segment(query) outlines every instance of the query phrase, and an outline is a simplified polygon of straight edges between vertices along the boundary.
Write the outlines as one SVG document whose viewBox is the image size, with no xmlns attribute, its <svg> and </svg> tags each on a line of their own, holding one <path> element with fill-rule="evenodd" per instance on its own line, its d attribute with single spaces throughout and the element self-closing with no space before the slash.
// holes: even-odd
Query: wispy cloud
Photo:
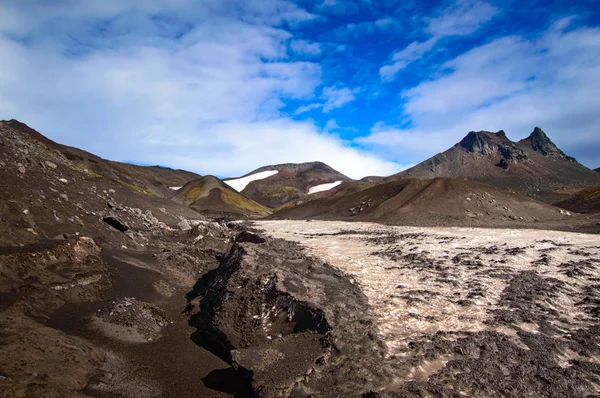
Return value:
<svg viewBox="0 0 600 398">
<path fill-rule="evenodd" d="M 403 49 L 392 54 L 391 59 L 392 62 L 385 65 L 380 68 L 380 76 L 383 81 L 390 81 L 394 79 L 398 72 L 405 68 L 411 63 L 418 60 L 428 52 L 442 39 L 449 36 L 460 36 L 469 35 L 473 33 L 485 23 L 489 21 L 498 13 L 498 9 L 488 3 L 478 0 L 458 0 L 443 11 L 440 16 L 432 18 L 427 18 L 427 25 L 426 32 L 432 35 L 427 41 L 415 41 L 411 43 Z"/>
<path fill-rule="evenodd" d="M 296 111 L 295 110 L 295 115 L 299 115 L 307 112 L 313 110 L 322 108 L 324 105 L 325 104 L 317 103 L 313 103 L 311 104 L 305 105 L 298 107 Z"/>
<path fill-rule="evenodd" d="M 498 9 L 486 2 L 479 0 L 457 0 L 453 5 L 443 11 L 440 16 L 428 19 L 428 24 L 427 31 L 437 37 L 470 35 L 480 28 L 482 24 L 489 21 L 498 13 Z"/>
<path fill-rule="evenodd" d="M 328 14 L 341 15 L 356 14 L 360 9 L 358 4 L 351 0 L 324 0 L 316 7 L 317 11 Z"/>
<path fill-rule="evenodd" d="M 307 40 L 292 40 L 290 43 L 290 47 L 293 52 L 297 54 L 309 56 L 316 56 L 320 55 L 322 51 L 322 47 L 320 43 L 305 41 Z"/>
<path fill-rule="evenodd" d="M 323 107 L 323 112 L 327 113 L 333 110 L 341 107 L 355 100 L 356 98 L 354 94 L 358 91 L 356 90 L 352 90 L 346 87 L 341 88 L 333 87 L 324 87 L 323 89 L 322 98 L 327 100 L 326 101 Z"/>
<path fill-rule="evenodd" d="M 424 42 L 415 41 L 410 44 L 404 49 L 393 54 L 392 59 L 393 62 L 380 68 L 380 75 L 383 81 L 387 81 L 393 79 L 399 71 L 403 69 L 413 62 L 419 59 L 435 45 L 438 39 L 437 37 L 433 37 Z"/>
<path fill-rule="evenodd" d="M 396 170 L 396 163 L 383 161 L 357 148 L 351 148 L 339 138 L 319 130 L 313 122 L 296 122 L 286 117 L 282 110 L 287 100 L 312 100 L 321 84 L 321 65 L 292 58 L 288 53 L 294 34 L 278 25 L 304 23 L 318 18 L 290 2 L 275 0 L 230 3 L 208 0 L 199 9 L 189 1 L 132 3 L 108 0 L 100 3 L 74 2 L 71 10 L 63 3 L 29 2 L 27 7 L 13 2 L 0 4 L 0 16 L 7 8 L 20 23 L 0 26 L 0 57 L 3 61 L 0 77 L 0 118 L 18 118 L 58 141 L 77 146 L 111 159 L 133 161 L 144 164 L 160 164 L 194 170 L 203 174 L 238 175 L 265 163 L 322 160 L 352 176 Z M 324 100 L 330 110 L 350 100 L 343 89 Z M 296 43 L 305 51 L 316 51 L 307 40 L 307 45 Z M 52 29 L 59 22 L 60 29 Z"/>
<path fill-rule="evenodd" d="M 536 125 L 541 125 L 556 143 L 568 153 L 579 156 L 579 160 L 593 165 L 600 160 L 598 156 L 582 148 L 600 148 L 600 137 L 597 133 L 597 127 L 600 123 L 600 98 L 597 94 L 600 89 L 600 28 L 567 29 L 571 19 L 559 21 L 538 39 L 532 41 L 520 36 L 503 37 L 471 50 L 440 66 L 446 73 L 429 81 L 424 81 L 412 89 L 403 92 L 404 115 L 411 123 L 409 128 L 380 123 L 375 126 L 369 136 L 358 140 L 363 144 L 376 146 L 380 151 L 414 161 L 430 156 L 452 145 L 471 130 L 504 130 L 514 139 L 524 138 Z"/>
</svg>

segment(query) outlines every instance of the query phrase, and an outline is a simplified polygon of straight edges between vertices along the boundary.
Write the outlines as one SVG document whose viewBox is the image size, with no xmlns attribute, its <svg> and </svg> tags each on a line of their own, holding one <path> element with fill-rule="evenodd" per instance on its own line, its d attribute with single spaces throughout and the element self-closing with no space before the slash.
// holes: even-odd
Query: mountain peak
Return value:
<svg viewBox="0 0 600 398">
<path fill-rule="evenodd" d="M 527 139 L 525 140 L 529 142 L 529 145 L 533 150 L 546 156 L 548 155 L 557 154 L 564 155 L 560 149 L 554 144 L 541 128 L 535 127 L 533 131 Z"/>
<path fill-rule="evenodd" d="M 479 153 L 486 155 L 494 152 L 498 146 L 506 143 L 513 144 L 506 136 L 505 131 L 501 130 L 496 133 L 494 133 L 487 131 L 471 131 L 460 141 L 459 145 L 470 152 Z"/>
</svg>

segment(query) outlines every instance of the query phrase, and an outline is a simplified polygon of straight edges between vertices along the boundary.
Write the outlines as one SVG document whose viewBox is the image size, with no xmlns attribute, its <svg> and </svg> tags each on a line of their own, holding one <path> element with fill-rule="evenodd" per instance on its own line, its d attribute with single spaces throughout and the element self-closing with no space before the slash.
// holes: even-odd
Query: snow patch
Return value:
<svg viewBox="0 0 600 398">
<path fill-rule="evenodd" d="M 172 190 L 175 190 L 176 191 L 182 188 L 182 186 L 175 186 L 173 187 L 168 187 Z"/>
<path fill-rule="evenodd" d="M 276 170 L 269 171 L 265 171 L 261 172 L 248 176 L 236 179 L 222 181 L 235 190 L 241 192 L 250 182 L 267 178 L 274 175 L 279 172 Z"/>
<path fill-rule="evenodd" d="M 312 194 L 314 193 L 326 191 L 331 189 L 341 184 L 344 181 L 336 181 L 332 183 L 323 184 L 312 187 L 309 189 L 308 194 Z"/>
</svg>

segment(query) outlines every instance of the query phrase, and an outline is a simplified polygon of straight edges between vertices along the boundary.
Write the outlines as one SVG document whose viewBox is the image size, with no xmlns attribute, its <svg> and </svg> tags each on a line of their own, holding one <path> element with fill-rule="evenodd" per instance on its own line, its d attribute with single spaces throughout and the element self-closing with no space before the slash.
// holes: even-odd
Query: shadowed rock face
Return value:
<svg viewBox="0 0 600 398">
<path fill-rule="evenodd" d="M 534 131 L 530 135 L 524 142 L 528 142 L 529 146 L 535 151 L 540 153 L 545 156 L 554 155 L 559 155 L 565 157 L 564 153 L 554 144 L 544 132 L 541 128 L 535 127 Z M 571 157 L 570 160 L 575 161 Z"/>
<path fill-rule="evenodd" d="M 379 338 L 386 348 L 386 355 L 379 365 L 394 375 L 376 389 L 383 397 L 526 396 L 581 397 L 597 395 L 600 376 L 600 300 L 599 289 L 600 265 L 600 241 L 597 236 L 546 231 L 392 227 L 356 222 L 261 221 L 255 224 L 271 236 L 295 240 L 311 254 L 322 258 L 352 277 L 367 297 L 370 309 L 376 318 Z"/>
<path fill-rule="evenodd" d="M 253 392 L 265 397 L 296 393 L 339 396 L 340 392 L 355 395 L 373 388 L 374 380 L 381 380 L 383 371 L 379 363 L 384 355 L 376 336 L 375 325 L 362 292 L 339 272 L 327 264 L 307 257 L 293 244 L 285 241 L 269 239 L 250 239 L 247 231 L 222 259 L 219 267 L 202 277 L 187 296 L 190 325 L 196 328 L 193 338 L 196 343 L 216 354 L 235 368 L 236 372 L 227 371 L 214 373 L 207 381 L 223 378 L 225 372 L 238 386 L 238 393 Z"/>
</svg>

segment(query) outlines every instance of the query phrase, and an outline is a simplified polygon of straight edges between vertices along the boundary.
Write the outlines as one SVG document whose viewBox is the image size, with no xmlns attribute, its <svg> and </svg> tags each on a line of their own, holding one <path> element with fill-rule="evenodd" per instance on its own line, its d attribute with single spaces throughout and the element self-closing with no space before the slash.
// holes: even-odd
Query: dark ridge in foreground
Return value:
<svg viewBox="0 0 600 398">
<path fill-rule="evenodd" d="M 231 379 L 236 381 L 239 394 L 252 392 L 263 397 L 287 395 L 298 396 L 355 396 L 372 388 L 375 380 L 382 380 L 384 370 L 380 364 L 384 352 L 377 338 L 376 327 L 363 293 L 342 274 L 326 263 L 307 257 L 295 244 L 282 240 L 266 239 L 250 233 L 238 237 L 229 251 L 221 260 L 219 267 L 203 276 L 187 295 L 191 326 L 197 328 L 192 340 L 232 365 L 234 370 L 225 370 Z M 211 375 L 206 381 L 223 379 L 224 375 L 222 371 Z"/>
</svg>

